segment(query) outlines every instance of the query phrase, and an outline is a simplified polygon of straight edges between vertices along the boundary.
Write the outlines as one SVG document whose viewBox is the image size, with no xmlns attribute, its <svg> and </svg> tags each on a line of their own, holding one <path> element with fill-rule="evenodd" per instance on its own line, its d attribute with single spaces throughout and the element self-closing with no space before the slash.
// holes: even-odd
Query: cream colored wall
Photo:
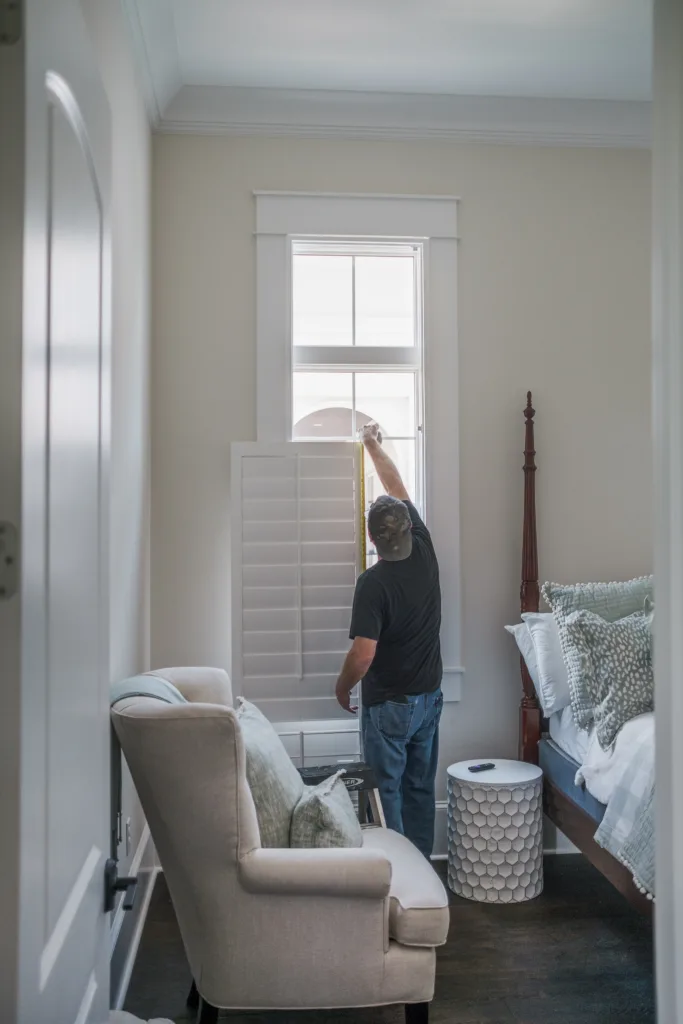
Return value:
<svg viewBox="0 0 683 1024">
<path fill-rule="evenodd" d="M 111 107 L 113 135 L 112 196 L 112 408 L 110 503 L 110 671 L 113 681 L 149 668 L 149 410 L 150 294 L 151 134 L 138 83 L 121 3 L 108 0 L 83 0 L 83 7 Z M 131 819 L 131 847 L 129 857 L 121 847 L 120 873 L 125 873 L 143 832 L 144 818 L 127 770 L 124 777 L 123 816 Z"/>
<path fill-rule="evenodd" d="M 465 673 L 461 703 L 446 706 L 442 731 L 442 760 L 514 754 L 517 736 L 518 662 L 503 624 L 517 619 L 521 540 L 523 415 L 526 391 L 533 388 L 537 417 L 539 549 L 541 577 L 562 581 L 624 577 L 651 571 L 650 310 L 650 157 L 646 152 L 408 143 L 231 138 L 163 135 L 154 139 L 153 202 L 152 537 L 152 659 L 155 664 L 230 664 L 229 546 L 229 445 L 255 437 L 255 310 L 254 189 L 440 194 L 461 196 L 459 281 L 460 407 L 461 440 L 463 644 Z"/>
</svg>

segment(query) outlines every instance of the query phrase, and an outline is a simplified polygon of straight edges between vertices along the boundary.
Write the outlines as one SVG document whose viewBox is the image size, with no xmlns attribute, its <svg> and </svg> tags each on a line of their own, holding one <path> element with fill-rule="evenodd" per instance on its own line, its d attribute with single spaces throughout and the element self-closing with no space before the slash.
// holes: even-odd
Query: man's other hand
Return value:
<svg viewBox="0 0 683 1024">
<path fill-rule="evenodd" d="M 339 681 L 336 686 L 335 694 L 338 702 L 342 709 L 351 714 L 356 714 L 358 709 L 357 706 L 352 706 L 350 702 L 351 700 L 351 691 Z"/>
</svg>

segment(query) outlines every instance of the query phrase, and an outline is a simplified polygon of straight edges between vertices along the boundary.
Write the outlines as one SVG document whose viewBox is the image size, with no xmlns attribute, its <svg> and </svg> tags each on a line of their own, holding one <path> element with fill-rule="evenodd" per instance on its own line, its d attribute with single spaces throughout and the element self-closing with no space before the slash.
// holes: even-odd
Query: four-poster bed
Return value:
<svg viewBox="0 0 683 1024">
<path fill-rule="evenodd" d="M 543 715 L 528 668 L 522 655 L 521 659 L 522 694 L 519 717 L 519 757 L 525 762 L 538 764 L 540 760 L 545 771 L 544 786 L 544 812 L 550 820 L 628 900 L 644 913 L 651 914 L 653 904 L 635 886 L 630 872 L 621 862 L 596 843 L 594 836 L 599 822 L 595 809 L 589 814 L 567 791 L 567 786 L 560 786 L 553 777 L 553 759 L 542 755 L 552 753 L 552 743 L 546 735 L 548 724 Z M 535 487 L 536 475 L 535 426 L 531 392 L 528 392 L 525 411 L 524 506 L 521 586 L 520 599 L 522 613 L 539 613 L 540 594 L 538 564 Z"/>
</svg>

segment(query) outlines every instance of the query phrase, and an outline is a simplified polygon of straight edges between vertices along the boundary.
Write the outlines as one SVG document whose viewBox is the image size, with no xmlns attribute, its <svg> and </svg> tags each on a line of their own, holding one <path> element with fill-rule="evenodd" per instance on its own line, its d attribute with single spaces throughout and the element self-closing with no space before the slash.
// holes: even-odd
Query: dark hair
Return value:
<svg viewBox="0 0 683 1024">
<path fill-rule="evenodd" d="M 412 520 L 405 502 L 387 495 L 382 495 L 372 505 L 368 514 L 368 530 L 381 559 L 388 561 L 399 561 L 408 558 L 412 551 Z"/>
</svg>

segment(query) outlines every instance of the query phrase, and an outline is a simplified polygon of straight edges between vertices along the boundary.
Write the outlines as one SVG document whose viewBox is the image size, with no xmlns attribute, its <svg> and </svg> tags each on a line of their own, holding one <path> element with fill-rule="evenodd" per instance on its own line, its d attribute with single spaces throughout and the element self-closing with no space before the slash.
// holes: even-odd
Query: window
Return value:
<svg viewBox="0 0 683 1024">
<path fill-rule="evenodd" d="M 440 557 L 443 615 L 444 699 L 459 700 L 462 671 L 460 660 L 460 600 L 457 291 L 457 201 L 454 197 L 262 192 L 255 194 L 257 376 L 257 445 L 283 444 L 328 460 L 324 446 L 342 445 L 347 451 L 358 427 L 372 418 L 380 423 L 388 451 L 396 461 L 429 526 Z M 309 680 L 306 660 L 303 684 L 287 673 L 285 661 L 273 676 L 281 681 L 267 708 L 273 720 L 336 719 L 341 715 L 327 686 L 316 680 L 316 695 L 304 693 Z M 337 612 L 336 591 L 329 590 L 334 606 L 325 604 L 327 591 L 302 593 L 301 606 L 309 621 L 313 596 L 317 614 Z M 335 587 L 339 562 L 317 562 L 314 571 L 320 587 Z M 368 471 L 365 480 L 365 508 L 380 491 L 379 484 Z M 321 486 L 330 489 L 335 472 L 321 464 Z M 354 482 L 352 500 L 358 529 L 361 500 Z M 317 549 L 302 549 L 302 572 L 311 573 L 304 558 Z M 343 658 L 347 642 L 325 653 Z M 238 611 L 234 629 L 245 630 Z M 312 528 L 301 520 L 301 537 Z M 271 600 L 282 595 L 274 588 Z"/>
<path fill-rule="evenodd" d="M 395 462 L 417 507 L 423 506 L 422 439 L 422 317 L 423 295 L 422 246 L 414 243 L 399 244 L 292 241 L 292 440 L 354 440 L 360 427 L 374 420 L 380 425 L 385 449 Z M 365 497 L 367 506 L 383 491 L 371 462 L 365 461 Z M 369 562 L 374 560 L 374 551 L 369 551 Z"/>
</svg>

